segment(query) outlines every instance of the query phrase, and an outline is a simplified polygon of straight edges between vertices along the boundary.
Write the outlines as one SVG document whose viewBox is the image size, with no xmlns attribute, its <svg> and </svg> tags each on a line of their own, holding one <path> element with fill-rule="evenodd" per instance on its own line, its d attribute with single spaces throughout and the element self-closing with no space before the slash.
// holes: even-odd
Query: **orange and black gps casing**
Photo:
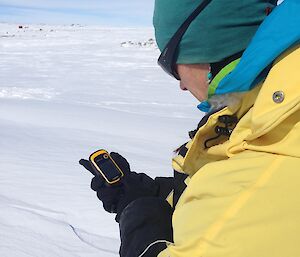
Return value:
<svg viewBox="0 0 300 257">
<path fill-rule="evenodd" d="M 109 185 L 112 185 L 120 181 L 120 180 L 124 175 L 123 171 L 120 168 L 112 158 L 106 150 L 100 149 L 102 150 L 98 150 L 90 155 L 89 160 L 92 165 L 92 166 L 96 173 L 102 176 Z"/>
</svg>

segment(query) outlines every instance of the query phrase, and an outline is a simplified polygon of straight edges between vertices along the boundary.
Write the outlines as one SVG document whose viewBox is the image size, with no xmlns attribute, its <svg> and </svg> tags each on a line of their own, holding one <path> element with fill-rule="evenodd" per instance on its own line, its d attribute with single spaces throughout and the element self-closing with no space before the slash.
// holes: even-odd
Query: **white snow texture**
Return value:
<svg viewBox="0 0 300 257">
<path fill-rule="evenodd" d="M 133 170 L 147 173 L 152 176 L 172 176 L 171 159 L 173 149 L 188 140 L 187 132 L 195 128 L 202 115 L 196 108 L 197 101 L 187 93 L 179 90 L 178 83 L 168 76 L 157 66 L 156 62 L 159 52 L 152 40 L 154 32 L 150 29 L 130 29 L 72 26 L 31 25 L 20 28 L 15 24 L 1 23 L 0 28 L 0 235 L 0 257 L 7 257 L 105 257 L 118 256 L 119 240 L 118 224 L 114 220 L 114 216 L 105 212 L 95 194 L 89 187 L 92 176 L 77 163 L 80 158 L 87 158 L 91 152 L 101 148 L 121 153 L 131 164 Z"/>
</svg>

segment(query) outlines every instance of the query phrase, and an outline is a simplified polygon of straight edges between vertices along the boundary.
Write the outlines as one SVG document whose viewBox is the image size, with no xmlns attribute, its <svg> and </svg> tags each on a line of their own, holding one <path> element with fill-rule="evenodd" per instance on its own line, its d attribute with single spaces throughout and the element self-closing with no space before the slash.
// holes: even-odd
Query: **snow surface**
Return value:
<svg viewBox="0 0 300 257">
<path fill-rule="evenodd" d="M 36 25 L 25 26 L 20 30 L 16 24 L 1 23 L 0 28 L 0 208 L 0 257 L 58 257 L 85 257 L 96 256 L 105 257 L 118 256 L 119 241 L 118 226 L 114 220 L 114 216 L 105 212 L 93 191 L 89 189 L 91 174 L 78 165 L 78 160 L 83 157 L 87 158 L 92 151 L 103 148 L 121 153 L 130 161 L 133 170 L 147 173 L 151 176 L 171 176 L 172 172 L 171 163 L 172 151 L 178 146 L 188 140 L 187 132 L 195 128 L 202 115 L 195 107 L 197 103 L 189 93 L 180 91 L 176 81 L 169 77 L 157 66 L 156 61 L 160 51 L 153 45 L 142 44 L 153 37 L 153 31 L 149 29 L 129 29 L 74 26 L 58 26 Z"/>
</svg>

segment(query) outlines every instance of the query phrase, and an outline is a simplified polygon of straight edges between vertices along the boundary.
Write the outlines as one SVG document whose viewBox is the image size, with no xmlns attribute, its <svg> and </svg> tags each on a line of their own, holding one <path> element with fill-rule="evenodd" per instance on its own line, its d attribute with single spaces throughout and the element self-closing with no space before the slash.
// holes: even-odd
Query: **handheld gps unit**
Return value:
<svg viewBox="0 0 300 257">
<path fill-rule="evenodd" d="M 120 168 L 112 158 L 106 150 L 100 149 L 102 150 L 98 150 L 90 155 L 89 160 L 92 166 L 96 173 L 102 176 L 108 184 L 112 185 L 120 181 L 120 180 L 124 175 L 124 174 Z"/>
</svg>

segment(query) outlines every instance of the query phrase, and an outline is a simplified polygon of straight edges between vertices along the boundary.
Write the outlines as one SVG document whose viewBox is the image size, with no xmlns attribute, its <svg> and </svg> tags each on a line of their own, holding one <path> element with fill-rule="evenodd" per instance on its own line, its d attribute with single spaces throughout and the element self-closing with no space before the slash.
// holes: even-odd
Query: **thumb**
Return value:
<svg viewBox="0 0 300 257">
<path fill-rule="evenodd" d="M 90 171 L 94 176 L 97 176 L 97 174 L 94 170 L 91 164 L 88 160 L 82 159 L 79 161 L 79 164 L 83 166 L 86 170 Z"/>
</svg>

